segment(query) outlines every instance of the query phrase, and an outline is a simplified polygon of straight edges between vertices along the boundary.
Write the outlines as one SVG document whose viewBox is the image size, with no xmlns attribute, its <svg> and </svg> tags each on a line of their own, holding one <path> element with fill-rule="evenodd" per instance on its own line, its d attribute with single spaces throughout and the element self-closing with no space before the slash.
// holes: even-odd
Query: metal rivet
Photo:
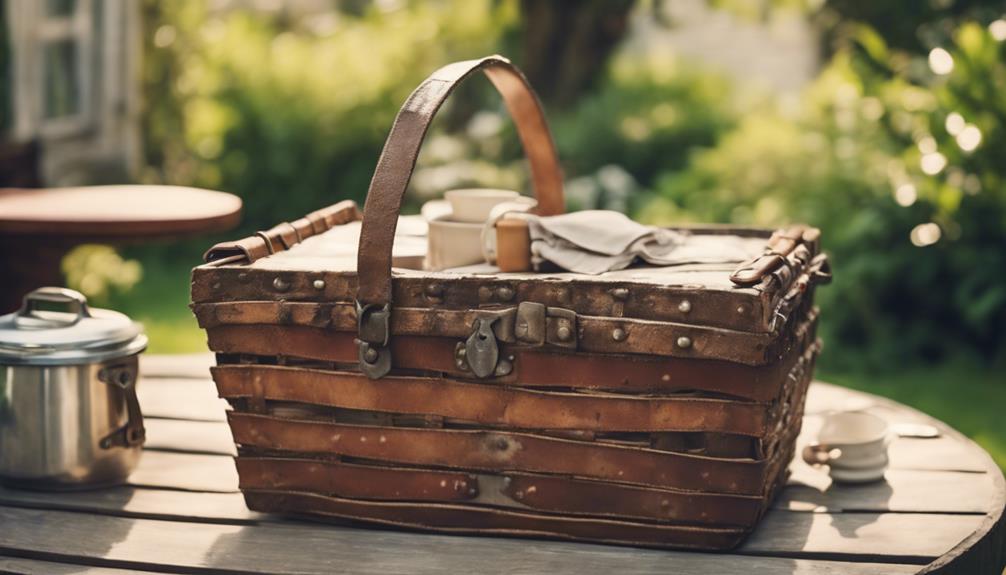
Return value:
<svg viewBox="0 0 1006 575">
<path fill-rule="evenodd" d="M 492 290 L 487 286 L 483 286 L 479 288 L 478 294 L 480 301 L 485 302 L 490 300 L 492 296 Z"/>
<path fill-rule="evenodd" d="M 736 313 L 741 314 L 741 315 L 745 314 L 747 310 L 746 310 L 745 306 L 741 305 L 736 308 Z"/>
<path fill-rule="evenodd" d="M 692 310 L 692 306 L 689 300 L 683 300 L 679 303 L 678 308 L 679 312 L 684 313 L 688 313 Z"/>
<path fill-rule="evenodd" d="M 625 300 L 628 298 L 629 292 L 627 288 L 616 288 L 612 290 L 611 289 L 611 293 L 614 298 L 618 300 Z"/>
<path fill-rule="evenodd" d="M 432 298 L 442 298 L 444 290 L 443 285 L 435 283 L 430 283 L 425 288 L 425 296 Z"/>
<path fill-rule="evenodd" d="M 627 335 L 624 329 L 620 328 L 617 328 L 612 331 L 612 336 L 613 340 L 620 342 L 626 339 Z"/>
<path fill-rule="evenodd" d="M 563 288 L 559 288 L 556 292 L 556 297 L 560 303 L 567 304 L 569 303 L 570 293 L 568 289 Z"/>
<path fill-rule="evenodd" d="M 364 358 L 367 363 L 374 363 L 378 358 L 378 353 L 376 349 L 372 348 L 368 348 L 364 354 Z"/>
<path fill-rule="evenodd" d="M 318 280 L 314 280 L 313 285 L 314 289 L 320 291 L 324 289 L 326 285 L 325 281 L 320 279 L 316 279 Z"/>
<path fill-rule="evenodd" d="M 248 273 L 247 272 L 243 272 L 238 274 L 238 281 L 243 284 L 248 283 L 251 279 Z"/>
<path fill-rule="evenodd" d="M 498 362 L 498 363 L 494 372 L 494 375 L 498 377 L 505 376 L 511 373 L 513 368 L 512 363 L 508 360 L 502 360 Z"/>
<path fill-rule="evenodd" d="M 679 348 L 686 349 L 692 346 L 692 339 L 686 336 L 677 337 L 676 344 Z"/>
<path fill-rule="evenodd" d="M 505 451 L 509 448 L 509 444 L 506 438 L 498 438 L 494 443 L 494 448 L 501 451 Z"/>
<path fill-rule="evenodd" d="M 556 334 L 558 339 L 561 341 L 568 341 L 572 334 L 571 330 L 568 326 L 564 325 L 559 327 L 558 328 Z"/>
<path fill-rule="evenodd" d="M 280 277 L 276 277 L 273 282 L 273 286 L 276 290 L 281 292 L 286 291 L 290 288 L 290 283 L 284 280 Z"/>
<path fill-rule="evenodd" d="M 502 301 L 510 301 L 514 296 L 514 291 L 511 287 L 507 286 L 500 286 L 496 291 L 497 298 Z"/>
</svg>

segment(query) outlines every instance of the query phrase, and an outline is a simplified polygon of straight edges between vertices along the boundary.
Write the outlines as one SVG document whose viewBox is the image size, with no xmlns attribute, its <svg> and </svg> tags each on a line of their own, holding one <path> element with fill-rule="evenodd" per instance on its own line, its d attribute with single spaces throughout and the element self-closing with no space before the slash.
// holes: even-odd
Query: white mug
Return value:
<svg viewBox="0 0 1006 575">
<path fill-rule="evenodd" d="M 452 211 L 451 219 L 456 222 L 483 223 L 489 218 L 491 210 L 497 205 L 504 202 L 517 200 L 520 196 L 517 191 L 485 188 L 471 188 L 469 189 L 458 189 L 445 192 L 444 197 L 450 203 Z"/>
<path fill-rule="evenodd" d="M 803 459 L 810 465 L 828 465 L 829 474 L 835 482 L 856 483 L 865 483 L 883 479 L 889 461 L 888 454 L 888 446 L 894 437 L 889 424 L 883 419 L 875 415 L 862 411 L 845 411 L 826 415 L 818 437 L 818 441 L 806 446 L 802 453 Z"/>
</svg>

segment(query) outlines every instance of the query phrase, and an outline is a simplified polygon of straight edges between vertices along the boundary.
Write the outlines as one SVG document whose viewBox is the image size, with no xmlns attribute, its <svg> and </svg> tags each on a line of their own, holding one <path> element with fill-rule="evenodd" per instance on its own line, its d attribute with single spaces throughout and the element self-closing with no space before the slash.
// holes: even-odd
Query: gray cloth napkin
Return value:
<svg viewBox="0 0 1006 575">
<path fill-rule="evenodd" d="M 723 238 L 716 241 L 682 232 L 642 225 L 617 212 L 601 210 L 588 210 L 555 216 L 541 217 L 528 214 L 520 216 L 528 221 L 531 241 L 532 263 L 536 271 L 548 263 L 573 272 L 595 275 L 610 271 L 624 269 L 638 259 L 652 265 L 663 266 L 691 263 L 717 263 L 737 261 L 737 254 L 747 251 L 741 246 L 724 245 Z"/>
</svg>

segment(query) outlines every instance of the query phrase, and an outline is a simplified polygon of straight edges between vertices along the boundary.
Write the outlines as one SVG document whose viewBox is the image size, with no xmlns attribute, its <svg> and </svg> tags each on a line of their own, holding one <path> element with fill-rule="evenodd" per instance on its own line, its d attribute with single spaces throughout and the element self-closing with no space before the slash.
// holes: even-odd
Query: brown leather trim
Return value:
<svg viewBox="0 0 1006 575">
<path fill-rule="evenodd" d="M 472 499 L 478 495 L 478 479 L 470 474 L 449 471 L 367 466 L 332 461 L 273 458 L 238 457 L 236 463 L 241 489 L 272 489 L 305 490 L 351 498 L 421 501 L 462 501 Z"/>
<path fill-rule="evenodd" d="M 208 250 L 204 256 L 204 261 L 208 263 L 236 255 L 242 255 L 250 263 L 276 252 L 286 250 L 307 237 L 325 232 L 332 227 L 360 219 L 360 214 L 355 203 L 349 200 L 345 200 L 320 210 L 313 212 L 307 216 L 292 223 L 283 222 L 271 228 L 240 240 L 218 243 Z M 212 267 L 203 269 L 220 269 Z"/>
<path fill-rule="evenodd" d="M 366 521 L 386 525 L 451 533 L 486 534 L 549 538 L 651 546 L 655 547 L 724 550 L 736 546 L 751 529 L 747 528 L 720 528 L 642 523 L 619 520 L 562 516 L 510 510 L 442 504 L 364 501 L 322 496 L 309 493 L 260 490 L 245 491 L 245 499 L 250 509 L 265 512 L 290 512 Z"/>
<path fill-rule="evenodd" d="M 596 280 L 588 276 L 569 282 L 511 280 L 501 276 L 464 276 L 447 278 L 440 274 L 431 273 L 427 276 L 413 275 L 395 275 L 393 281 L 395 306 L 463 310 L 532 301 L 555 307 L 571 309 L 582 315 L 647 319 L 754 332 L 770 332 L 776 306 L 783 297 L 788 286 L 771 285 L 727 290 L 712 290 L 686 285 L 663 286 L 650 284 Z M 245 265 L 201 266 L 193 269 L 192 300 L 196 303 L 211 303 L 223 301 L 289 301 L 331 303 L 335 302 L 352 303 L 356 293 L 357 279 L 354 271 L 333 272 L 321 269 L 309 271 L 285 271 L 251 268 Z M 286 284 L 284 291 L 276 291 L 273 281 L 281 276 Z M 499 293 L 514 294 L 510 300 L 500 300 Z M 325 281 L 322 291 L 314 287 L 315 280 Z M 625 298 L 617 299 L 614 295 L 620 288 Z"/>
<path fill-rule="evenodd" d="M 379 467 L 331 461 L 279 458 L 238 457 L 236 461 L 243 491 L 260 489 L 310 492 L 346 498 L 375 500 L 457 502 L 566 514 L 629 518 L 654 521 L 740 527 L 753 525 L 762 511 L 763 499 L 759 497 L 664 490 L 537 474 L 511 473 L 502 475 L 462 473 L 412 468 Z"/>
<path fill-rule="evenodd" d="M 414 428 L 351 425 L 289 419 L 229 411 L 228 420 L 236 443 L 240 445 L 297 452 L 341 455 L 394 463 L 489 471 L 524 471 L 568 475 L 648 486 L 732 494 L 761 495 L 764 488 L 767 462 L 742 459 L 722 459 L 608 444 L 582 442 L 524 433 L 497 431 Z"/>
<path fill-rule="evenodd" d="M 420 148 L 432 119 L 443 103 L 459 83 L 479 70 L 483 71 L 501 95 L 513 119 L 528 159 L 533 187 L 538 203 L 537 212 L 542 215 L 554 215 L 564 212 L 561 170 L 550 133 L 540 104 L 523 74 L 506 59 L 500 56 L 490 56 L 482 59 L 452 63 L 439 69 L 429 76 L 406 100 L 394 122 L 372 178 L 365 206 L 358 253 L 359 288 L 355 299 L 364 304 L 384 305 L 391 302 L 392 294 L 391 270 L 392 264 L 392 248 L 403 196 L 410 180 Z"/>
<path fill-rule="evenodd" d="M 697 432 L 717 432 L 762 437 L 766 434 L 774 410 L 771 405 L 694 397 L 646 397 L 547 392 L 430 378 L 386 376 L 380 380 L 372 380 L 359 373 L 325 371 L 262 365 L 229 365 L 212 368 L 220 396 L 226 398 L 263 398 L 269 400 L 299 402 L 352 409 L 392 413 L 427 414 L 484 424 L 499 425 L 520 429 L 540 429 L 641 432 L 670 431 Z"/>
<path fill-rule="evenodd" d="M 510 376 L 486 380 L 513 386 L 573 388 L 632 393 L 663 393 L 692 390 L 713 392 L 763 402 L 776 397 L 783 378 L 800 353 L 793 353 L 780 363 L 754 367 L 716 360 L 573 354 L 556 354 L 539 351 L 514 349 L 508 352 L 514 356 L 514 371 Z M 315 345 L 299 346 L 300 340 L 312 338 L 278 328 L 268 328 L 240 333 L 219 329 L 210 330 L 210 348 L 218 353 L 293 357 L 348 363 L 353 360 L 355 351 L 350 333 Z M 395 359 L 398 368 L 442 372 L 456 378 L 469 378 L 470 374 L 458 369 L 453 360 L 454 350 L 453 341 L 437 338 L 408 338 L 402 345 L 403 353 L 396 354 Z M 288 343 L 275 343 L 288 340 L 276 338 L 294 338 Z M 261 338 L 260 344 L 248 337 Z"/>
<path fill-rule="evenodd" d="M 755 366 L 773 363 L 781 358 L 792 344 L 788 338 L 660 322 L 581 316 L 577 316 L 577 350 L 581 352 L 627 355 L 651 355 L 671 357 L 721 360 Z M 353 334 L 355 330 L 355 311 L 346 304 L 323 305 L 267 302 L 261 303 L 239 302 L 232 304 L 196 304 L 195 309 L 201 325 L 206 328 L 212 340 L 226 337 L 257 338 L 256 333 L 281 331 L 288 334 L 310 333 L 319 340 L 327 340 L 329 345 L 343 333 Z M 392 347 L 407 347 L 397 341 L 437 334 L 438 339 L 465 340 L 471 335 L 476 313 L 396 308 L 391 316 Z M 315 358 L 287 347 L 287 351 L 275 350 L 276 354 Z M 249 349 L 228 351 L 210 345 L 214 350 L 241 353 L 258 353 Z M 683 348 L 679 343 L 679 338 L 688 338 L 689 346 Z M 394 365 L 403 365 L 396 355 Z M 507 348 L 519 349 L 519 344 Z M 256 345 L 248 341 L 249 348 Z"/>
<path fill-rule="evenodd" d="M 507 376 L 483 380 L 521 386 L 574 388 L 643 393 L 695 390 L 715 392 L 756 401 L 768 401 L 777 396 L 782 382 L 803 349 L 814 339 L 816 316 L 815 312 L 802 326 L 789 352 L 780 361 L 760 366 L 751 366 L 719 360 L 628 355 L 595 355 L 580 353 L 556 353 L 549 350 L 503 345 L 502 353 L 512 357 L 513 372 Z M 223 354 L 269 356 L 352 364 L 358 357 L 353 334 L 300 326 L 255 325 L 221 325 L 207 330 L 210 350 Z M 454 358 L 457 339 L 432 337 L 396 336 L 391 341 L 396 369 L 408 369 L 442 373 L 454 378 L 471 379 L 471 373 L 459 369 Z"/>
</svg>

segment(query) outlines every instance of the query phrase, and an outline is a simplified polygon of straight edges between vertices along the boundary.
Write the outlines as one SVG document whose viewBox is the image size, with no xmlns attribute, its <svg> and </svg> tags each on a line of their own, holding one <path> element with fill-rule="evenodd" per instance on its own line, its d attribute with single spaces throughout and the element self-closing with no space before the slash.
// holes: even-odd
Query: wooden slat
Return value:
<svg viewBox="0 0 1006 575">
<path fill-rule="evenodd" d="M 830 513 L 875 511 L 976 514 L 989 513 L 995 486 L 989 474 L 982 473 L 889 469 L 886 474 L 886 481 L 860 485 L 833 484 L 824 471 L 812 469 L 801 462 L 795 462 L 791 467 L 792 475 L 787 486 L 777 497 L 773 507 L 799 511 L 826 512 Z"/>
<path fill-rule="evenodd" d="M 852 561 L 875 561 L 881 558 L 895 562 L 926 564 L 948 551 L 978 528 L 984 517 L 980 515 L 928 514 L 916 513 L 844 513 L 836 514 L 814 513 L 797 513 L 774 509 L 769 512 L 748 540 L 744 542 L 738 552 L 774 556 L 805 557 L 810 554 L 822 558 L 839 558 Z"/>
<path fill-rule="evenodd" d="M 54 562 L 16 557 L 0 557 L 0 573 L 14 573 L 28 575 L 126 575 L 139 573 L 141 574 L 156 573 L 152 571 L 140 571 L 133 569 L 122 569 L 80 565 L 76 564 Z"/>
<path fill-rule="evenodd" d="M 167 490 L 126 486 L 121 486 L 84 493 L 49 491 L 38 491 L 0 488 L 0 505 L 42 509 L 83 512 L 102 515 L 210 523 L 247 524 L 262 518 L 261 514 L 248 510 L 240 493 L 198 492 Z"/>
<path fill-rule="evenodd" d="M 144 354 L 140 356 L 140 371 L 141 377 L 178 378 L 209 379 L 209 367 L 215 364 L 215 356 L 211 353 L 204 353 L 165 355 Z"/>
<path fill-rule="evenodd" d="M 226 421 L 225 411 L 229 408 L 227 402 L 219 397 L 212 381 L 208 379 L 152 378 L 145 378 L 138 383 L 137 392 L 142 411 L 146 417 L 156 417 L 186 420 L 209 421 Z"/>
<path fill-rule="evenodd" d="M 167 450 L 194 453 L 202 453 L 234 456 L 236 451 L 229 428 L 225 422 L 188 421 L 152 418 L 145 418 L 146 436 L 145 450 Z"/>
<path fill-rule="evenodd" d="M 193 491 L 218 492 L 237 492 L 238 480 L 235 466 L 232 458 L 227 456 L 146 451 L 141 458 L 137 468 L 130 476 L 128 482 L 132 486 L 149 487 Z"/>
<path fill-rule="evenodd" d="M 128 568 L 176 569 L 200 573 L 238 572 L 259 573 L 321 573 L 344 572 L 387 575 L 393 573 L 477 573 L 504 572 L 570 574 L 611 571 L 625 574 L 744 573 L 748 575 L 789 574 L 836 574 L 913 573 L 917 568 L 906 565 L 851 564 L 838 562 L 659 551 L 546 541 L 424 535 L 396 531 L 355 529 L 341 527 L 269 523 L 252 526 L 202 524 L 102 516 L 52 511 L 0 507 L 0 523 L 9 527 L 0 538 L 0 553 L 9 548 L 37 558 Z"/>
<path fill-rule="evenodd" d="M 144 465 L 161 468 L 172 466 L 190 471 L 198 465 L 201 470 L 198 483 L 189 480 L 177 486 L 160 485 L 177 489 L 210 488 L 213 492 L 191 493 L 127 487 L 83 493 L 54 493 L 7 489 L 0 489 L 0 504 L 41 507 L 185 520 L 189 519 L 241 523 L 256 515 L 247 510 L 237 490 L 231 458 L 221 456 L 217 462 L 208 464 L 205 458 L 192 459 L 178 454 L 149 452 L 144 455 Z M 910 471 L 891 471 L 889 482 L 862 486 L 837 486 L 822 491 L 818 486 L 805 484 L 795 477 L 775 502 L 775 507 L 793 512 L 839 513 L 846 512 L 891 512 L 984 514 L 991 503 L 991 482 L 987 476 L 970 473 L 941 473 Z M 132 483 L 141 484 L 139 480 L 133 478 Z"/>
</svg>

